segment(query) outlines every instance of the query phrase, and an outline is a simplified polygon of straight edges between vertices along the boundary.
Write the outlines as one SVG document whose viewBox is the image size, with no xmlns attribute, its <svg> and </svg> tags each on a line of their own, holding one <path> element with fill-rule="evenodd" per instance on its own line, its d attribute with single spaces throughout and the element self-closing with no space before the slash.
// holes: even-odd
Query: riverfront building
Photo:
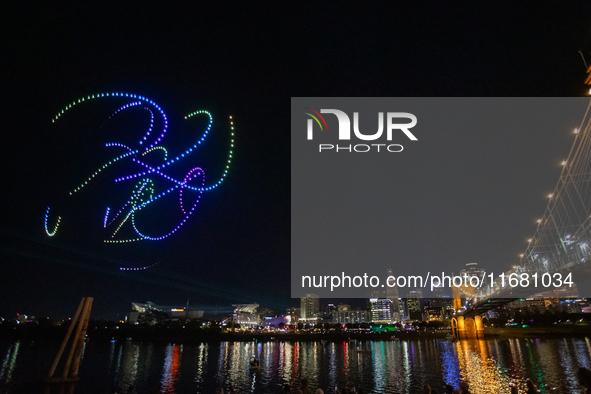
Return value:
<svg viewBox="0 0 591 394">
<path fill-rule="evenodd" d="M 304 322 L 316 322 L 318 318 L 319 312 L 319 297 L 314 294 L 306 294 L 305 298 L 301 298 L 300 311 L 300 319 Z"/>
<path fill-rule="evenodd" d="M 367 310 L 355 309 L 355 310 L 350 307 L 350 305 L 340 304 L 337 307 L 337 311 L 333 315 L 333 322 L 341 324 L 353 323 L 366 323 L 370 322 L 370 314 Z"/>
<path fill-rule="evenodd" d="M 161 306 L 149 301 L 146 303 L 131 302 L 132 311 L 127 315 L 127 322 L 131 324 L 144 323 L 154 324 L 161 321 L 172 320 L 184 320 L 199 319 L 203 317 L 204 312 L 187 306 Z"/>
<path fill-rule="evenodd" d="M 400 322 L 403 320 L 400 311 L 399 293 L 398 288 L 395 283 L 389 283 L 386 289 L 385 294 L 385 298 L 391 299 L 391 318 L 393 322 Z M 392 269 L 387 270 L 388 277 L 393 277 L 394 275 Z M 392 288 L 389 286 L 393 284 Z"/>
<path fill-rule="evenodd" d="M 421 303 L 422 302 L 423 294 L 421 290 L 409 290 L 407 300 L 406 299 L 408 319 L 413 320 L 420 321 L 425 320 L 423 314 Z"/>
<path fill-rule="evenodd" d="M 230 323 L 239 325 L 241 329 L 253 329 L 259 326 L 261 322 L 259 314 L 258 315 L 259 304 L 253 303 L 255 304 L 233 304 L 234 310 L 223 322 L 225 325 Z"/>
<path fill-rule="evenodd" d="M 388 324 L 393 322 L 392 317 L 392 300 L 385 298 L 372 298 L 368 301 L 370 302 L 371 318 L 371 322 L 378 323 L 383 323 Z"/>
<path fill-rule="evenodd" d="M 300 318 L 301 312 L 301 308 L 295 307 L 290 307 L 292 308 L 287 308 L 286 313 L 286 320 L 288 324 L 293 324 L 298 322 Z"/>
</svg>

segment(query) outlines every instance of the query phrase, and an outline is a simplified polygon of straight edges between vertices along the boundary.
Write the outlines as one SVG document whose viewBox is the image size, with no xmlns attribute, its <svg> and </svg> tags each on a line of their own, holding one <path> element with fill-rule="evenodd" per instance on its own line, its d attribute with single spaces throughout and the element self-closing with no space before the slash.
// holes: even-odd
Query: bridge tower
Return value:
<svg viewBox="0 0 591 394">
<path fill-rule="evenodd" d="M 458 339 L 476 339 L 484 337 L 484 331 L 482 317 L 478 315 L 473 317 L 456 315 L 452 319 L 451 326 L 452 324 L 452 335 Z M 462 301 L 461 296 L 474 291 L 474 289 L 463 287 L 452 286 L 452 294 L 454 309 L 456 313 L 460 313 L 462 308 Z"/>
<path fill-rule="evenodd" d="M 481 316 L 478 315 L 473 317 L 457 316 L 453 317 L 451 322 L 452 328 L 452 334 L 455 338 L 462 339 L 480 339 L 484 338 L 484 329 L 482 320 Z"/>
<path fill-rule="evenodd" d="M 452 286 L 452 292 L 453 304 L 454 310 L 456 313 L 460 311 L 462 307 L 462 303 L 461 298 L 462 292 L 458 287 Z"/>
</svg>

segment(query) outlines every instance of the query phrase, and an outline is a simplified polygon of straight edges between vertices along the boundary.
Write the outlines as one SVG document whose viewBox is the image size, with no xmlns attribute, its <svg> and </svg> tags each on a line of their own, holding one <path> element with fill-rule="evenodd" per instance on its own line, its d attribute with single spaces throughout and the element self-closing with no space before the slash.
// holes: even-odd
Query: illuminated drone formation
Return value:
<svg viewBox="0 0 591 394">
<path fill-rule="evenodd" d="M 48 206 L 45 215 L 45 219 L 44 223 L 45 225 L 45 230 L 48 236 L 54 236 L 56 233 L 60 223 L 61 217 L 58 216 L 57 220 L 52 231 L 49 231 L 48 228 L 48 224 L 47 224 L 49 212 L 50 208 Z"/>
<path fill-rule="evenodd" d="M 134 271 L 145 270 L 149 268 L 153 267 L 159 264 L 160 263 L 156 263 L 154 264 L 149 266 L 139 267 L 120 267 L 119 270 L 124 271 Z"/>
<path fill-rule="evenodd" d="M 161 240 L 173 234 L 183 226 L 194 211 L 202 193 L 218 187 L 227 175 L 231 161 L 234 142 L 234 129 L 232 116 L 229 117 L 230 135 L 230 147 L 225 169 L 220 179 L 206 186 L 204 170 L 199 167 L 190 168 L 183 179 L 177 179 L 167 174 L 167 168 L 178 162 L 187 162 L 186 158 L 202 144 L 210 131 L 213 119 L 208 111 L 197 111 L 187 115 L 185 119 L 200 115 L 206 115 L 209 119 L 209 123 L 200 138 L 188 149 L 176 157 L 169 158 L 167 149 L 159 145 L 167 131 L 168 121 L 165 113 L 155 102 L 143 96 L 126 93 L 102 93 L 81 98 L 69 104 L 51 121 L 55 122 L 70 109 L 75 106 L 94 99 L 115 97 L 133 100 L 114 111 L 109 119 L 130 108 L 142 108 L 150 113 L 150 124 L 147 131 L 139 141 L 140 149 L 133 149 L 126 145 L 118 143 L 106 143 L 106 147 L 124 148 L 125 152 L 114 157 L 99 168 L 83 182 L 68 193 L 73 195 L 85 187 L 106 168 L 119 161 L 126 160 L 135 164 L 138 169 L 132 173 L 115 178 L 113 182 L 120 182 L 134 179 L 138 180 L 129 199 L 119 210 L 113 212 L 107 207 L 103 221 L 103 227 L 114 226 L 110 238 L 103 241 L 106 243 L 125 243 L 144 240 Z M 158 235 L 149 235 L 140 229 L 135 220 L 135 213 L 148 207 L 151 203 L 164 197 L 177 190 L 182 220 L 171 230 Z M 50 230 L 49 219 L 50 208 L 47 207 L 44 223 L 46 234 L 53 237 L 57 232 L 62 217 L 58 217 L 53 223 L 53 229 Z M 161 151 L 163 158 L 161 165 L 153 166 L 146 163 L 143 157 L 154 151 Z M 138 236 L 124 239 L 113 239 L 126 223 L 129 223 Z M 153 131 L 155 115 L 161 117 L 163 126 L 159 136 L 149 145 L 148 138 Z M 168 183 L 168 188 L 162 191 L 156 191 L 154 181 L 154 177 L 160 177 Z M 149 268 L 131 268 L 128 270 L 136 270 Z"/>
</svg>

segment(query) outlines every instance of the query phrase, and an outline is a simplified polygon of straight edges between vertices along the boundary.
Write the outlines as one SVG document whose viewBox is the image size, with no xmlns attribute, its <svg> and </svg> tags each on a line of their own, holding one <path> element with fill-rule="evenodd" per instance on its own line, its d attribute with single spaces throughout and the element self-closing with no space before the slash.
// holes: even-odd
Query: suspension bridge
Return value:
<svg viewBox="0 0 591 394">
<path fill-rule="evenodd" d="M 575 138 L 567 159 L 562 162 L 562 170 L 555 188 L 547 197 L 548 201 L 544 212 L 537 221 L 537 227 L 532 237 L 527 240 L 527 247 L 511 270 L 497 276 L 469 302 L 470 306 L 466 310 L 457 313 L 452 322 L 455 336 L 470 338 L 481 337 L 483 332 L 481 315 L 516 299 L 534 296 L 546 297 L 550 294 L 560 294 L 560 290 L 591 279 L 591 101 L 578 128 L 574 130 Z M 591 77 L 591 66 L 588 71 Z"/>
</svg>

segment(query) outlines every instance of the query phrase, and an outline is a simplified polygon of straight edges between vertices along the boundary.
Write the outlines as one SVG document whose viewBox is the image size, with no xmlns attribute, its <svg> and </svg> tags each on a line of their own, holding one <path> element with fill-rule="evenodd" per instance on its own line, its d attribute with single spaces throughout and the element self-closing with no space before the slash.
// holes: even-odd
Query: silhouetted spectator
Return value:
<svg viewBox="0 0 591 394">
<path fill-rule="evenodd" d="M 469 390 L 469 384 L 466 382 L 464 381 L 460 383 L 460 393 L 463 394 L 471 394 L 471 392 Z"/>
<path fill-rule="evenodd" d="M 289 384 L 284 384 L 283 389 L 283 393 L 291 393 L 291 390 Z"/>
<path fill-rule="evenodd" d="M 518 388 L 517 386 L 513 385 L 510 387 L 511 392 L 510 390 L 510 393 L 513 394 L 517 394 L 519 393 Z"/>
<path fill-rule="evenodd" d="M 591 370 L 582 367 L 578 369 L 577 373 L 577 377 L 580 385 L 581 385 L 586 388 L 585 389 L 585 394 L 591 394 Z"/>
<path fill-rule="evenodd" d="M 153 394 L 160 394 L 161 392 L 161 385 L 162 384 L 158 383 L 155 388 L 154 391 L 150 392 Z"/>
<path fill-rule="evenodd" d="M 453 394 L 454 390 L 453 386 L 449 385 L 446 385 L 445 388 L 445 393 L 448 394 Z"/>
<path fill-rule="evenodd" d="M 422 387 L 422 392 L 420 393 L 425 394 L 431 394 L 431 388 L 428 384 L 424 384 L 423 389 Z"/>
<path fill-rule="evenodd" d="M 536 386 L 531 379 L 528 379 L 526 382 L 526 393 L 529 394 L 534 394 L 539 393 Z"/>
<path fill-rule="evenodd" d="M 303 394 L 312 394 L 311 390 L 308 386 L 308 381 L 306 378 L 302 378 L 301 381 L 302 386 L 301 390 Z"/>
</svg>

